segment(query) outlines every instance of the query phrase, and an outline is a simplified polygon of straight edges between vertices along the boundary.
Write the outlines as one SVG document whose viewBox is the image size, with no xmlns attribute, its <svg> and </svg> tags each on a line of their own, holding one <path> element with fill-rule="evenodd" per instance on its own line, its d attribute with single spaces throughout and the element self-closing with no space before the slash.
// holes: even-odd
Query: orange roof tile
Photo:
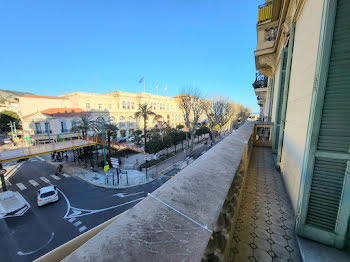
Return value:
<svg viewBox="0 0 350 262">
<path fill-rule="evenodd" d="M 48 115 L 52 117 L 71 117 L 76 116 L 87 115 L 88 113 L 82 109 L 80 108 L 50 108 L 40 111 L 43 114 Z M 39 112 L 35 112 L 35 113 L 30 114 L 23 117 L 24 118 L 28 118 L 38 113 Z"/>
</svg>

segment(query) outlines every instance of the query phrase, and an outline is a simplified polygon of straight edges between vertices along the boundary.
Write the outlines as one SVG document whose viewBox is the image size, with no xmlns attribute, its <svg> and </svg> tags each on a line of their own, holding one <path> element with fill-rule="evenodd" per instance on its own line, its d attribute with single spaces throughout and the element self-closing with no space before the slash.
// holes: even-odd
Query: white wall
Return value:
<svg viewBox="0 0 350 262">
<path fill-rule="evenodd" d="M 275 122 L 276 110 L 278 91 L 280 75 L 280 61 L 279 61 L 276 67 L 275 75 L 274 86 L 273 102 L 272 109 L 271 121 L 274 122 Z"/>
<path fill-rule="evenodd" d="M 281 162 L 281 169 L 292 203 L 294 210 L 296 210 L 301 176 L 307 130 L 314 79 L 320 30 L 323 4 L 323 0 L 316 1 L 306 1 L 299 19 L 296 24 L 293 56 L 287 108 L 286 121 Z"/>
</svg>

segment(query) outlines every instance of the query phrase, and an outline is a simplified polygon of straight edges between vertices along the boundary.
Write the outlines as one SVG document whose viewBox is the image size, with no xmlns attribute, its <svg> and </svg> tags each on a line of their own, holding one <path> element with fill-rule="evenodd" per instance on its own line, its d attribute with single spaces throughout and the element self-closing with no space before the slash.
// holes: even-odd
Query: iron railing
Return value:
<svg viewBox="0 0 350 262">
<path fill-rule="evenodd" d="M 253 83 L 252 86 L 255 88 L 263 88 L 267 87 L 268 83 L 268 77 L 264 76 L 265 75 L 260 75 L 256 74 L 256 79 Z"/>
</svg>

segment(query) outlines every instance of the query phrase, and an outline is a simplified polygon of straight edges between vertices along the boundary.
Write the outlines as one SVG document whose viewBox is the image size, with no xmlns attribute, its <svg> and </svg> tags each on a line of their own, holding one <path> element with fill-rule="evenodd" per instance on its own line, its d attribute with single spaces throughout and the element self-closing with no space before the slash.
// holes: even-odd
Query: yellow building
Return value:
<svg viewBox="0 0 350 262">
<path fill-rule="evenodd" d="M 28 121 L 22 117 L 35 113 L 40 112 L 49 108 L 80 108 L 88 112 L 92 120 L 97 120 L 100 116 L 107 122 L 116 124 L 119 128 L 118 135 L 123 137 L 131 135 L 137 129 L 143 129 L 143 120 L 134 118 L 135 113 L 138 111 L 139 104 L 147 103 L 152 107 L 152 111 L 156 113 L 155 117 L 151 115 L 147 121 L 147 127 L 152 128 L 161 122 L 167 122 L 172 128 L 179 124 L 183 124 L 183 118 L 181 110 L 173 97 L 155 95 L 143 92 L 139 93 L 133 93 L 118 91 L 103 94 L 80 92 L 67 93 L 57 97 L 45 96 L 27 95 L 19 98 L 19 111 L 23 121 Z"/>
</svg>

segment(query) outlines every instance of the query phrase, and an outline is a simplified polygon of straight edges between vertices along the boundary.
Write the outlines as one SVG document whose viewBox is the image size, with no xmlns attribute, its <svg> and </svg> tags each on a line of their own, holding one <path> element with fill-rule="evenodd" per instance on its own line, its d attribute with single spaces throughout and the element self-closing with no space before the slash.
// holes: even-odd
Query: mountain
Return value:
<svg viewBox="0 0 350 262">
<path fill-rule="evenodd" d="M 15 101 L 14 98 L 17 97 L 26 95 L 31 93 L 17 91 L 3 90 L 0 89 L 0 103 L 4 103 L 6 101 L 13 102 Z"/>
</svg>

